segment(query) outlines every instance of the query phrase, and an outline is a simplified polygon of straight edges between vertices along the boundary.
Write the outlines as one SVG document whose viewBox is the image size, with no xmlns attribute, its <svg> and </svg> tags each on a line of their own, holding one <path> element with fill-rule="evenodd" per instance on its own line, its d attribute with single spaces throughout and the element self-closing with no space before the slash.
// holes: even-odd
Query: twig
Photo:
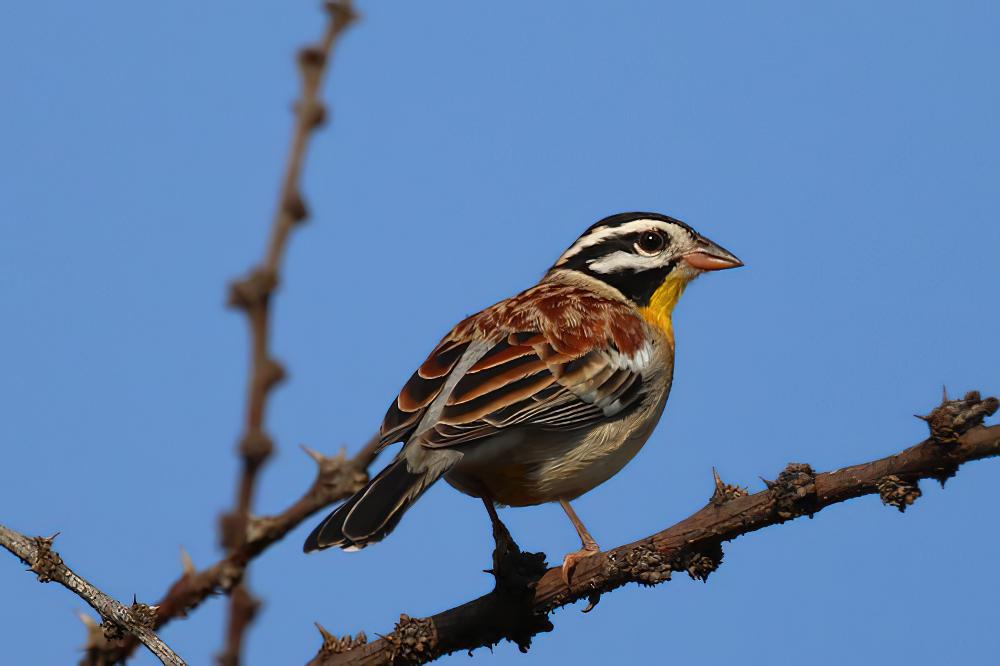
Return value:
<svg viewBox="0 0 1000 666">
<path fill-rule="evenodd" d="M 350 0 L 324 3 L 329 17 L 323 38 L 319 44 L 301 49 L 298 60 L 302 79 L 302 95 L 296 106 L 296 120 L 285 173 L 264 261 L 245 278 L 232 284 L 230 290 L 230 304 L 243 310 L 248 318 L 251 342 L 251 369 L 248 390 L 245 430 L 239 445 L 242 462 L 242 471 L 237 490 L 235 509 L 222 517 L 220 529 L 222 545 L 231 555 L 242 550 L 249 539 L 250 515 L 259 470 L 274 451 L 274 443 L 263 427 L 269 392 L 284 378 L 285 370 L 271 355 L 269 347 L 270 299 L 278 284 L 284 251 L 293 228 L 308 218 L 308 210 L 300 191 L 299 184 L 310 137 L 326 120 L 326 111 L 320 97 L 322 83 L 334 45 L 342 32 L 356 17 Z M 259 605 L 242 580 L 231 590 L 225 648 L 219 659 L 223 666 L 239 664 L 243 636 Z"/>
<path fill-rule="evenodd" d="M 763 528 L 817 512 L 830 505 L 864 495 L 879 494 L 886 504 L 903 509 L 918 497 L 917 481 L 929 478 L 945 483 L 963 463 L 1000 455 L 1000 425 L 980 428 L 983 418 L 994 413 L 1000 404 L 995 397 L 983 400 L 974 391 L 961 400 L 946 400 L 927 417 L 932 436 L 916 446 L 882 459 L 817 475 L 808 465 L 791 464 L 763 491 L 748 496 L 716 478 L 715 493 L 706 506 L 678 524 L 640 540 L 580 561 L 568 589 L 557 566 L 541 573 L 522 585 L 520 598 L 503 581 L 510 577 L 497 576 L 497 589 L 481 598 L 423 620 L 402 615 L 393 632 L 369 644 L 362 637 L 335 639 L 323 629 L 323 644 L 310 666 L 406 664 L 429 662 L 451 652 L 493 645 L 502 640 L 515 641 L 524 652 L 535 634 L 552 629 L 547 617 L 552 610 L 588 598 L 592 607 L 605 593 L 631 582 L 650 585 L 669 580 L 672 572 L 683 572 L 703 580 L 722 563 L 721 543 Z M 529 569 L 531 555 L 514 554 L 515 563 Z"/>
<path fill-rule="evenodd" d="M 375 458 L 378 437 L 374 437 L 354 458 L 348 459 L 343 452 L 335 456 L 326 456 L 306 448 L 307 453 L 317 464 L 317 475 L 311 487 L 295 502 L 279 514 L 262 517 L 251 517 L 247 530 L 248 537 L 241 547 L 227 554 L 223 559 L 204 569 L 198 571 L 182 552 L 183 573 L 171 586 L 156 606 L 155 630 L 176 618 L 184 617 L 212 595 L 230 593 L 242 579 L 248 563 L 263 552 L 314 513 L 353 494 L 362 488 L 368 480 L 366 469 Z M 111 664 L 121 662 L 138 646 L 134 638 L 127 636 L 123 640 L 111 642 L 101 648 L 102 663 Z"/>
<path fill-rule="evenodd" d="M 67 588 L 89 604 L 104 620 L 104 635 L 119 636 L 126 632 L 135 636 L 164 664 L 171 666 L 184 666 L 185 662 L 160 639 L 152 629 L 152 616 L 156 608 L 135 602 L 129 609 L 100 590 L 70 569 L 52 547 L 55 537 L 29 537 L 0 524 L 0 545 L 15 555 L 37 575 L 40 582 L 55 581 Z"/>
</svg>

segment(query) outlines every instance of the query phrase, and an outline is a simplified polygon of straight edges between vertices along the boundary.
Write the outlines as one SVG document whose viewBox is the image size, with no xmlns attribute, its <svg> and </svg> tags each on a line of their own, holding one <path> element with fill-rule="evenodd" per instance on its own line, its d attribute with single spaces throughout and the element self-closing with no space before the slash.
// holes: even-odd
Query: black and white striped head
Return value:
<svg viewBox="0 0 1000 666">
<path fill-rule="evenodd" d="M 639 306 L 646 306 L 658 288 L 671 277 L 687 282 L 703 272 L 743 266 L 742 262 L 730 252 L 699 234 L 686 224 L 676 219 L 658 213 L 632 212 L 610 216 L 593 225 L 559 258 L 550 271 L 567 270 L 577 271 L 598 279 L 615 288 Z"/>
</svg>

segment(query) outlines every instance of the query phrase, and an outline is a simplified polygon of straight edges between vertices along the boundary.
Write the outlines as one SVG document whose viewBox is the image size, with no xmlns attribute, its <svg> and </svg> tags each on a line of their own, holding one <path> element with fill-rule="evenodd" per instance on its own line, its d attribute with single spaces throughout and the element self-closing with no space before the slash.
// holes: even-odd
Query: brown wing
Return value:
<svg viewBox="0 0 1000 666">
<path fill-rule="evenodd" d="M 519 425 L 528 425 L 545 429 L 575 429 L 623 412 L 636 403 L 642 394 L 643 384 L 641 371 L 631 363 L 621 364 L 622 356 L 612 349 L 591 349 L 579 354 L 558 353 L 544 337 L 534 332 L 513 333 L 492 348 L 463 375 L 447 399 L 434 425 L 420 438 L 424 445 L 433 448 L 452 446 L 489 436 L 504 428 Z"/>
<path fill-rule="evenodd" d="M 385 415 L 380 431 L 379 450 L 394 442 L 408 440 L 430 405 L 442 390 L 450 374 L 469 347 L 470 341 L 463 341 L 446 338 L 433 350 L 428 358 L 408 380 Z"/>
<path fill-rule="evenodd" d="M 445 447 L 476 440 L 517 424 L 553 429 L 577 428 L 620 413 L 637 403 L 643 392 L 642 370 L 652 361 L 642 321 L 623 305 L 571 287 L 543 285 L 473 316 L 458 326 L 433 352 L 406 384 L 385 417 L 381 432 L 381 445 L 408 440 L 420 426 L 424 446 Z M 491 332 L 493 343 L 472 342 Z"/>
</svg>

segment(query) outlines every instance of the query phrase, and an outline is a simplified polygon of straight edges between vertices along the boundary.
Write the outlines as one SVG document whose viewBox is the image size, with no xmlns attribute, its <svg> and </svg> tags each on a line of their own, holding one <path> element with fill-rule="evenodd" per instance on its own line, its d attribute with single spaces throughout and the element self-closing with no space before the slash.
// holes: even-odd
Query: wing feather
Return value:
<svg viewBox="0 0 1000 666">
<path fill-rule="evenodd" d="M 473 372 L 475 366 L 458 382 L 436 424 L 421 436 L 421 441 L 430 448 L 451 447 L 479 439 L 516 425 L 528 425 L 548 429 L 575 429 L 620 413 L 638 402 L 641 396 L 642 377 L 640 368 L 628 366 L 621 369 L 619 355 L 595 349 L 573 358 L 553 351 L 546 343 L 534 344 L 532 353 L 505 348 L 501 353 L 509 359 L 504 363 L 486 363 L 488 369 Z M 483 357 L 493 356 L 492 350 Z"/>
<path fill-rule="evenodd" d="M 450 447 L 478 440 L 514 426 L 529 426 L 547 429 L 575 429 L 621 413 L 640 402 L 644 388 L 643 375 L 653 357 L 640 318 L 614 309 L 623 307 L 613 302 L 591 303 L 586 295 L 552 299 L 553 309 L 547 314 L 539 304 L 534 311 L 525 305 L 512 307 L 509 300 L 474 316 L 454 329 L 410 378 L 387 413 L 381 431 L 381 446 L 419 436 L 421 444 L 430 448 Z M 489 343 L 482 342 L 486 330 L 495 335 Z M 602 311 L 606 320 L 594 319 Z"/>
</svg>

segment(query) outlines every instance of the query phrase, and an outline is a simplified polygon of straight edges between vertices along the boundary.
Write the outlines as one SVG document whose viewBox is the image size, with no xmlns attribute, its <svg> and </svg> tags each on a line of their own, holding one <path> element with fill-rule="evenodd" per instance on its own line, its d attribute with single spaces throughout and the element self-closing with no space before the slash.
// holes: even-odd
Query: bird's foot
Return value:
<svg viewBox="0 0 1000 666">
<path fill-rule="evenodd" d="M 567 587 L 571 587 L 571 578 L 577 564 L 580 560 L 600 553 L 600 547 L 594 542 L 585 544 L 581 550 L 567 554 L 564 558 L 562 569 L 562 578 Z"/>
</svg>

